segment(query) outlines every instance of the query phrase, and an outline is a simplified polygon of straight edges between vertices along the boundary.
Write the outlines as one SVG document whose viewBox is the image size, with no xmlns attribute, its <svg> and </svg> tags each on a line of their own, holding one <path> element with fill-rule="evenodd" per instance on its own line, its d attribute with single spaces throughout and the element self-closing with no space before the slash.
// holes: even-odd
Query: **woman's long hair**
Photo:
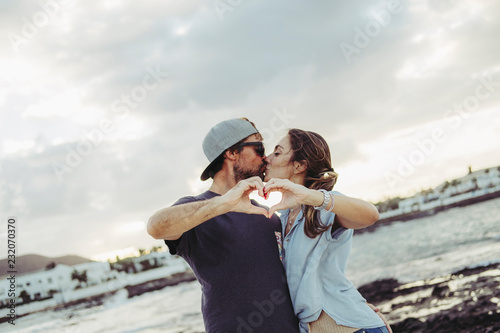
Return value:
<svg viewBox="0 0 500 333">
<path fill-rule="evenodd" d="M 316 190 L 323 189 L 328 191 L 332 190 L 337 180 L 338 175 L 331 166 L 331 155 L 327 142 L 318 134 L 313 132 L 296 129 L 290 129 L 288 133 L 293 154 L 291 155 L 290 163 L 295 161 L 306 164 L 306 174 L 304 182 L 305 187 Z M 314 238 L 329 228 L 322 224 L 318 217 L 318 211 L 312 206 L 306 205 L 304 213 L 305 219 L 305 233 L 308 237 Z"/>
</svg>

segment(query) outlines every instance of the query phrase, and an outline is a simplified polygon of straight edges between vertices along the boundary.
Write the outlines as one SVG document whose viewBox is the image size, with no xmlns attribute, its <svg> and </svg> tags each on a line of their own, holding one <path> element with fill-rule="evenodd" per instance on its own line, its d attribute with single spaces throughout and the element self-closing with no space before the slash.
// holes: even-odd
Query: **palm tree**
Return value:
<svg viewBox="0 0 500 333">
<path fill-rule="evenodd" d="M 473 177 L 472 180 L 473 185 L 473 189 L 474 191 L 478 189 L 478 187 L 477 178 Z"/>
<path fill-rule="evenodd" d="M 77 280 L 78 282 L 78 286 L 81 287 L 83 283 L 87 284 L 88 279 L 87 275 L 87 271 L 85 269 L 84 271 L 80 273 L 75 269 L 72 273 L 71 278 L 73 280 Z"/>
<path fill-rule="evenodd" d="M 160 252 L 162 250 L 162 246 L 153 246 L 150 251 L 151 252 Z"/>
<path fill-rule="evenodd" d="M 23 301 L 23 303 L 29 303 L 31 301 L 31 297 L 26 290 L 22 290 L 20 294 L 19 293 L 19 297 L 21 297 Z"/>
<path fill-rule="evenodd" d="M 444 193 L 446 190 L 450 185 L 449 181 L 446 181 L 440 191 L 442 193 Z"/>
</svg>

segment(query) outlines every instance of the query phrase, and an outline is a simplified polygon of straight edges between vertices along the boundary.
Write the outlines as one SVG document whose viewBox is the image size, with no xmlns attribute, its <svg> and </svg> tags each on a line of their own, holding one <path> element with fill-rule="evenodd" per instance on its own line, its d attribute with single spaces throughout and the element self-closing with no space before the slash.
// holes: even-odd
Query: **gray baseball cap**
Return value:
<svg viewBox="0 0 500 333">
<path fill-rule="evenodd" d="M 200 178 L 203 181 L 210 178 L 210 172 L 212 168 L 212 164 L 216 158 L 229 148 L 240 141 L 253 134 L 258 133 L 258 130 L 254 127 L 250 121 L 240 118 L 236 118 L 221 122 L 211 128 L 211 129 L 205 137 L 202 145 L 205 156 L 208 158 L 210 164 L 207 167 L 203 172 Z"/>
</svg>

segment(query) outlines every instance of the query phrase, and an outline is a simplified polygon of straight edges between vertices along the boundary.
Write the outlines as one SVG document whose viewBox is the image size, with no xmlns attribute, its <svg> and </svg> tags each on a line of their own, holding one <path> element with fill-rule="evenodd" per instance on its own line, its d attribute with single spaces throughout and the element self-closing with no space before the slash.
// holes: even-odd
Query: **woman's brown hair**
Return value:
<svg viewBox="0 0 500 333">
<path fill-rule="evenodd" d="M 331 154 L 327 142 L 318 134 L 313 132 L 296 129 L 290 129 L 288 133 L 290 140 L 291 149 L 293 153 L 291 157 L 290 162 L 296 161 L 300 163 L 305 163 L 306 167 L 306 175 L 304 181 L 304 186 L 308 188 L 317 190 L 322 189 L 331 191 L 336 183 L 338 175 L 331 166 Z M 318 218 L 318 211 L 312 206 L 306 205 L 304 213 L 305 219 L 305 234 L 312 239 L 328 229 Z"/>
</svg>

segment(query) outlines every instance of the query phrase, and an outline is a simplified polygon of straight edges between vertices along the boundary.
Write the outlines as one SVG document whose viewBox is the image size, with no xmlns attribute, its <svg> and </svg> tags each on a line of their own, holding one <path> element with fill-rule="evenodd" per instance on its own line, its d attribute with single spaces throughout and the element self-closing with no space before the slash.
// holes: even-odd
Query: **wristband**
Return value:
<svg viewBox="0 0 500 333">
<path fill-rule="evenodd" d="M 322 189 L 317 190 L 321 192 L 322 192 L 324 197 L 323 202 L 320 206 L 314 206 L 314 209 L 318 210 L 325 209 L 329 204 L 331 200 L 331 198 L 329 194 L 326 190 Z"/>
<path fill-rule="evenodd" d="M 335 199 L 333 195 L 333 194 L 330 193 L 329 195 L 331 199 L 331 207 L 327 210 L 331 212 L 332 212 L 333 209 L 335 204 Z"/>
</svg>

